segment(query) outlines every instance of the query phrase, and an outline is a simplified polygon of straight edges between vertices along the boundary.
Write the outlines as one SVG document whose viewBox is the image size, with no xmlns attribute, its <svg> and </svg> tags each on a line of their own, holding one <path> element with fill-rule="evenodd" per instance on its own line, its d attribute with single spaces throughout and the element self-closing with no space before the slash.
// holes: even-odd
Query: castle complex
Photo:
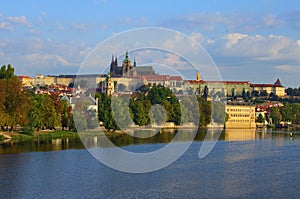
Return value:
<svg viewBox="0 0 300 199">
<path fill-rule="evenodd" d="M 94 88 L 103 93 L 110 95 L 116 95 L 124 93 L 131 93 L 136 90 L 137 86 L 147 85 L 150 86 L 158 85 L 168 87 L 173 93 L 180 94 L 192 94 L 208 96 L 213 100 L 230 99 L 230 98 L 241 97 L 245 98 L 250 97 L 274 95 L 274 96 L 283 97 L 285 96 L 285 88 L 278 78 L 274 84 L 254 84 L 249 81 L 210 81 L 202 80 L 199 72 L 196 73 L 196 80 L 184 80 L 181 76 L 163 75 L 157 74 L 154 70 L 152 66 L 137 66 L 135 56 L 133 64 L 129 58 L 128 51 L 126 51 L 125 57 L 122 62 L 121 66 L 119 66 L 117 57 L 112 56 L 111 63 L 107 74 L 73 75 L 45 76 L 39 74 L 33 78 L 26 76 L 17 76 L 22 83 L 23 87 L 36 87 L 47 86 L 51 89 L 60 87 L 64 87 L 61 92 L 71 91 L 67 94 L 71 96 L 73 92 L 66 88 L 72 85 L 74 86 L 74 82 L 76 79 L 75 86 L 77 90 L 84 88 Z M 226 104 L 226 113 L 228 114 L 229 118 L 226 124 L 226 128 L 256 128 L 255 117 L 255 106 L 243 102 L 239 103 L 234 102 Z"/>
<path fill-rule="evenodd" d="M 76 81 L 79 82 L 78 79 L 83 80 L 88 88 L 97 87 L 103 92 L 112 94 L 116 91 L 132 91 L 133 85 L 137 80 L 145 85 L 161 85 L 170 88 L 175 93 L 191 93 L 202 95 L 207 91 L 207 95 L 228 97 L 239 96 L 243 97 L 246 96 L 258 95 L 262 94 L 267 95 L 273 94 L 282 97 L 285 95 L 285 88 L 278 78 L 274 84 L 253 84 L 249 81 L 208 81 L 202 80 L 199 72 L 196 73 L 196 80 L 184 80 L 181 76 L 163 75 L 157 74 L 154 70 L 152 66 L 137 66 L 135 56 L 133 64 L 129 58 L 128 51 L 126 51 L 125 57 L 122 62 L 121 66 L 119 66 L 117 57 L 112 56 L 112 58 L 108 74 L 75 75 L 44 76 L 39 74 L 33 78 L 26 76 L 18 76 L 24 87 L 32 87 L 48 85 L 55 85 L 68 86 L 72 84 L 76 77 Z M 120 88 L 116 87 L 117 83 L 119 83 Z M 120 81 L 123 84 L 120 86 Z"/>
</svg>

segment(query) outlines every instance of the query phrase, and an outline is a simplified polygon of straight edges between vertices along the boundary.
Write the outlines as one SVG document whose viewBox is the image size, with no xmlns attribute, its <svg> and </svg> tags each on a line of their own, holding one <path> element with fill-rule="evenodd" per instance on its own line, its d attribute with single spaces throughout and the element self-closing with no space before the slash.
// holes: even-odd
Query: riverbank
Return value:
<svg viewBox="0 0 300 199">
<path fill-rule="evenodd" d="M 37 140 L 44 140 L 62 138 L 75 138 L 79 137 L 77 133 L 78 132 L 74 132 L 65 130 L 45 130 L 43 131 L 36 132 L 32 135 L 28 135 L 17 132 L 1 132 L 2 135 L 0 135 L 0 142 L 7 140 L 7 136 L 11 137 L 10 141 L 18 141 Z"/>
</svg>

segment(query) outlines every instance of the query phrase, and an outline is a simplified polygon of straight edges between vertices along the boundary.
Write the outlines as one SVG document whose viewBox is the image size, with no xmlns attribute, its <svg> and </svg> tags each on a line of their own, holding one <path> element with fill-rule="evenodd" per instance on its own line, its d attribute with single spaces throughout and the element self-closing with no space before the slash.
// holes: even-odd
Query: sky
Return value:
<svg viewBox="0 0 300 199">
<path fill-rule="evenodd" d="M 12 0 L 8 1 L 0 0 L 0 65 L 7 64 L 12 64 L 17 74 L 33 76 L 39 73 L 46 75 L 75 74 L 89 52 L 106 39 L 121 32 L 137 28 L 150 27 L 158 27 L 171 29 L 182 33 L 190 37 L 202 45 L 215 63 L 219 70 L 223 80 L 248 81 L 255 83 L 274 83 L 278 77 L 285 87 L 300 87 L 300 1 L 258 0 L 248 1 L 226 0 L 214 0 L 208 1 L 190 0 L 186 1 L 178 0 L 127 1 L 117 0 L 87 0 L 83 1 L 33 0 L 20 1 Z M 178 45 L 175 39 L 173 45 Z M 195 79 L 192 75 L 189 79 Z M 141 61 L 141 57 L 136 58 Z"/>
</svg>

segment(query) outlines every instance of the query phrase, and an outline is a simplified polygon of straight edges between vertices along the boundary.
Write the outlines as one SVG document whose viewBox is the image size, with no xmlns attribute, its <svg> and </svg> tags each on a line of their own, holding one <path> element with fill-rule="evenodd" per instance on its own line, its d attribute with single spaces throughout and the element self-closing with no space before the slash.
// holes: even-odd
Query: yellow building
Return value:
<svg viewBox="0 0 300 199">
<path fill-rule="evenodd" d="M 255 91 L 259 92 L 257 93 L 259 94 L 263 92 L 267 92 L 265 93 L 270 94 L 272 93 L 278 96 L 278 97 L 282 97 L 285 96 L 285 87 L 283 86 L 282 85 L 279 79 L 278 78 L 274 84 L 251 84 L 252 92 Z"/>
<path fill-rule="evenodd" d="M 28 76 L 18 76 L 18 78 L 20 81 L 22 85 L 22 86 L 27 87 L 33 86 L 32 85 L 32 78 Z"/>
<path fill-rule="evenodd" d="M 67 77 L 57 77 L 56 79 L 56 83 L 59 85 L 67 86 L 71 83 L 74 82 L 75 78 Z"/>
<path fill-rule="evenodd" d="M 245 128 L 256 128 L 255 117 L 255 106 L 248 103 L 242 102 L 228 102 L 226 106 L 226 112 L 228 115 L 228 119 L 225 125 L 227 129 L 234 128 L 238 129 Z"/>
</svg>

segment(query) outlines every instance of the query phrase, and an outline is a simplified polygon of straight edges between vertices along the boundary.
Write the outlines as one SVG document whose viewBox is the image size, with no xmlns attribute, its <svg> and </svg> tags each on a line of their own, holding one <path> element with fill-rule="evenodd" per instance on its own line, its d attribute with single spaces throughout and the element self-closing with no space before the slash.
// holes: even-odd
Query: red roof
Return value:
<svg viewBox="0 0 300 199">
<path fill-rule="evenodd" d="M 283 87 L 283 86 L 275 84 L 252 84 L 249 86 L 254 87 Z"/>
<path fill-rule="evenodd" d="M 248 81 L 213 81 L 197 80 L 187 80 L 188 83 L 193 84 L 198 84 L 213 83 L 228 84 L 250 84 L 250 82 Z"/>
<path fill-rule="evenodd" d="M 27 76 L 17 76 L 19 79 L 24 78 L 32 79 L 30 78 L 32 77 Z"/>
</svg>

